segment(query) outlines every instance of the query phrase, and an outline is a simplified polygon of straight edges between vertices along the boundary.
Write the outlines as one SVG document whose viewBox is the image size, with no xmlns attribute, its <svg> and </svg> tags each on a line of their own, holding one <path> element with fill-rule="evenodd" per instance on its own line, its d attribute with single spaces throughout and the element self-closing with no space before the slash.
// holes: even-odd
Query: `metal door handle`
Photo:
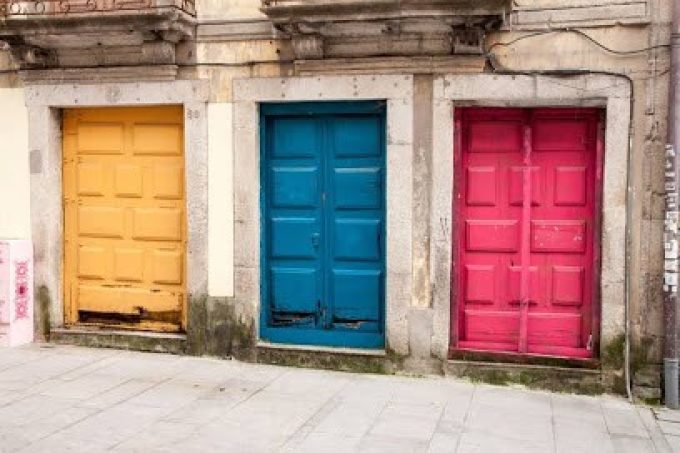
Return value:
<svg viewBox="0 0 680 453">
<path fill-rule="evenodd" d="M 320 244 L 320 234 L 318 233 L 313 233 L 311 237 L 312 244 L 314 248 L 318 248 Z"/>
</svg>

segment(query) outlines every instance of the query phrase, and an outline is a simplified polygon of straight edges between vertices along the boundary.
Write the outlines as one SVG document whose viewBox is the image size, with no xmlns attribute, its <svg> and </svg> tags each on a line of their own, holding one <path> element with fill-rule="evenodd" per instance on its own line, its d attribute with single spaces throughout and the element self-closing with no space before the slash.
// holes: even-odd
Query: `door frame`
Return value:
<svg viewBox="0 0 680 453">
<path fill-rule="evenodd" d="M 412 278 L 412 258 L 411 254 L 412 234 L 413 97 L 413 75 L 397 75 L 373 76 L 369 75 L 341 76 L 320 75 L 315 77 L 258 78 L 236 79 L 233 83 L 234 109 L 234 182 L 235 212 L 234 237 L 235 302 L 236 313 L 242 320 L 253 323 L 252 330 L 259 338 L 262 303 L 260 288 L 261 280 L 261 191 L 260 104 L 325 101 L 386 101 L 385 195 L 386 199 L 385 240 L 385 347 L 400 354 L 407 354 L 409 350 L 407 315 L 411 304 Z M 313 346 L 320 350 L 324 346 Z"/>
<path fill-rule="evenodd" d="M 517 107 L 524 108 L 547 107 L 597 107 L 605 110 L 605 119 L 601 207 L 602 215 L 600 242 L 601 254 L 599 290 L 600 294 L 600 324 L 594 335 L 599 332 L 600 344 L 593 347 L 594 356 L 599 356 L 605 346 L 621 337 L 625 331 L 625 304 L 627 272 L 625 263 L 626 243 L 626 195 L 628 188 L 628 156 L 631 90 L 629 85 L 618 77 L 602 74 L 561 77 L 538 75 L 461 74 L 436 77 L 433 90 L 433 127 L 434 135 L 433 158 L 438 165 L 433 166 L 431 226 L 432 235 L 431 260 L 434 279 L 433 296 L 434 314 L 433 341 L 438 347 L 434 353 L 441 358 L 450 357 L 453 345 L 451 341 L 451 312 L 456 309 L 452 304 L 455 288 L 452 284 L 453 226 L 455 219 L 453 210 L 454 150 L 458 148 L 454 128 L 455 107 Z"/>
<path fill-rule="evenodd" d="M 458 105 L 454 112 L 454 127 L 453 170 L 454 180 L 453 184 L 452 211 L 455 215 L 452 225 L 451 301 L 450 344 L 449 348 L 452 353 L 459 351 L 473 351 L 485 354 L 497 354 L 521 356 L 546 355 L 513 351 L 458 348 L 460 326 L 463 318 L 463 305 L 460 293 L 461 283 L 463 227 L 460 197 L 464 196 L 463 177 L 463 115 L 464 105 Z M 595 191 L 593 205 L 592 229 L 589 233 L 593 241 L 593 275 L 591 291 L 590 323 L 593 356 L 589 358 L 597 357 L 600 341 L 600 314 L 601 310 L 600 297 L 601 267 L 602 207 L 604 148 L 605 109 L 596 107 L 572 107 L 558 106 L 554 107 L 566 112 L 570 110 L 578 113 L 590 111 L 590 115 L 597 113 L 597 119 L 593 150 L 595 163 L 594 176 Z M 530 110 L 540 110 L 544 107 L 522 107 L 524 120 L 532 116 Z M 552 356 L 574 360 L 580 357 Z M 498 108 L 498 106 L 484 106 L 491 109 Z M 475 108 L 481 107 L 475 104 Z"/>
<path fill-rule="evenodd" d="M 53 85 L 31 85 L 26 87 L 25 96 L 29 119 L 29 158 L 31 178 L 31 221 L 35 260 L 34 269 L 36 294 L 45 300 L 49 314 L 49 322 L 52 327 L 62 327 L 68 320 L 64 304 L 63 255 L 64 226 L 62 173 L 61 110 L 83 107 L 128 107 L 158 105 L 182 105 L 184 109 L 185 190 L 187 241 L 185 265 L 187 304 L 194 298 L 198 300 L 207 295 L 208 225 L 206 213 L 208 204 L 207 143 L 207 104 L 210 84 L 203 80 L 177 80 L 164 82 L 125 82 L 117 83 Z M 184 311 L 184 326 L 188 328 L 188 307 Z"/>
<path fill-rule="evenodd" d="M 385 275 L 386 251 L 384 246 L 386 235 L 386 186 L 385 182 L 386 168 L 386 130 L 385 123 L 386 109 L 383 101 L 335 101 L 280 103 L 260 103 L 260 162 L 260 179 L 261 183 L 260 204 L 260 286 L 260 298 L 262 305 L 260 312 L 260 337 L 265 337 L 269 340 L 285 343 L 370 348 L 385 348 L 385 301 L 386 297 L 385 284 Z M 268 273 L 268 247 L 269 229 L 267 224 L 268 198 L 270 188 L 266 162 L 269 143 L 266 125 L 269 118 L 292 115 L 304 115 L 315 118 L 322 118 L 326 115 L 349 114 L 365 114 L 376 113 L 381 117 L 382 187 L 382 207 L 383 218 L 380 238 L 383 270 L 381 281 L 382 293 L 379 309 L 379 332 L 351 332 L 343 331 L 346 335 L 331 330 L 308 329 L 292 329 L 270 327 L 268 322 L 271 316 L 270 293 Z M 308 334 L 310 330 L 314 332 L 314 338 L 310 339 Z M 380 109 L 376 110 L 377 105 Z"/>
</svg>

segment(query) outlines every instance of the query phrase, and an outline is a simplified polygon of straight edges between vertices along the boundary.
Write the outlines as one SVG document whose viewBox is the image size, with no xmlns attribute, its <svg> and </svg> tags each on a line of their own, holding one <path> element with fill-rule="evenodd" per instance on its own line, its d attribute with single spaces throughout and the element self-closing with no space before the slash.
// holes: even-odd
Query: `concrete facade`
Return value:
<svg viewBox="0 0 680 453">
<path fill-rule="evenodd" d="M 624 338 L 629 335 L 635 388 L 642 397 L 658 397 L 662 339 L 662 309 L 663 149 L 666 129 L 670 3 L 662 0 L 602 0 L 594 3 L 577 0 L 483 2 L 475 14 L 492 24 L 479 42 L 461 43 L 459 35 L 446 34 L 459 25 L 456 14 L 436 12 L 448 21 L 442 29 L 414 20 L 408 13 L 380 12 L 370 27 L 361 21 L 338 25 L 342 13 L 331 12 L 315 32 L 296 31 L 256 0 L 214 0 L 198 3 L 196 19 L 171 52 L 131 67 L 137 53 L 125 49 L 118 63 L 104 60 L 100 68 L 73 58 L 73 53 L 58 48 L 59 64 L 50 68 L 26 68 L 6 51 L 0 51 L 1 87 L 24 87 L 28 129 L 12 128 L 18 140 L 25 140 L 30 151 L 32 236 L 36 247 L 36 286 L 46 288 L 51 329 L 63 327 L 61 284 L 61 202 L 59 110 L 66 107 L 159 104 L 185 105 L 189 242 L 187 269 L 190 295 L 185 349 L 192 353 L 342 368 L 376 359 L 385 363 L 387 371 L 443 372 L 448 356 L 452 288 L 450 284 L 453 169 L 453 113 L 456 106 L 592 106 L 604 108 L 606 123 L 602 249 L 600 350 L 594 367 L 602 371 L 603 387 L 621 389 Z M 274 101 L 380 99 L 387 100 L 387 344 L 386 356 L 367 358 L 352 350 L 334 360 L 323 347 L 313 351 L 258 345 L 259 299 L 259 187 L 258 102 Z M 310 11 L 298 13 L 316 25 L 319 16 Z M 2 210 L 18 201 L 0 196 Z M 500 23 L 495 15 L 500 3 L 506 10 Z M 272 7 L 295 3 L 283 0 L 265 3 Z"/>
</svg>

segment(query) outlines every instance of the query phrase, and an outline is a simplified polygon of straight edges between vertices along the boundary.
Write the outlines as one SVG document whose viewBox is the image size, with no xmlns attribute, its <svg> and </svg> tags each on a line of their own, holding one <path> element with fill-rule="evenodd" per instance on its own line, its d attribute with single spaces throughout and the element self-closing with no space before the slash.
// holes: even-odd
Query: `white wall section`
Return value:
<svg viewBox="0 0 680 453">
<path fill-rule="evenodd" d="M 30 212 L 30 199 L 28 137 L 28 114 L 24 102 L 24 90 L 20 88 L 0 88 L 0 144 L 0 239 L 30 239 L 31 235 Z"/>
<path fill-rule="evenodd" d="M 234 296 L 233 245 L 233 214 L 234 210 L 233 199 L 233 166 L 232 131 L 233 103 L 210 103 L 208 107 L 208 157 L 209 211 L 208 220 L 209 226 L 208 291 L 210 296 L 221 297 L 230 297 Z"/>
</svg>

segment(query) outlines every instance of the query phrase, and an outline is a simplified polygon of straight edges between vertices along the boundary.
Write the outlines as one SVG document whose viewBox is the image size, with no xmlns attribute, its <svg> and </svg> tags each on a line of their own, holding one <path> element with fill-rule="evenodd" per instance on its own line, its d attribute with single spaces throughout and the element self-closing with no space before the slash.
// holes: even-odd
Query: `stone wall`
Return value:
<svg viewBox="0 0 680 453">
<path fill-rule="evenodd" d="M 352 76 L 381 86 L 396 77 L 408 80 L 407 106 L 393 106 L 393 120 L 413 133 L 399 145 L 409 181 L 402 181 L 409 209 L 398 218 L 409 235 L 399 246 L 408 268 L 400 268 L 391 294 L 406 294 L 399 306 L 388 305 L 388 339 L 391 352 L 407 359 L 397 362 L 402 369 L 440 371 L 448 346 L 449 283 L 450 241 L 444 240 L 451 226 L 441 222 L 440 212 L 451 189 L 439 183 L 449 176 L 436 173 L 449 161 L 438 149 L 451 149 L 451 137 L 443 122 L 450 120 L 455 101 L 465 98 L 465 90 L 496 73 L 493 96 L 487 96 L 486 102 L 513 105 L 583 104 L 607 107 L 608 135 L 617 127 L 615 136 L 608 137 L 608 150 L 616 146 L 616 170 L 605 174 L 605 184 L 613 187 L 604 206 L 606 226 L 602 247 L 613 274 L 604 272 L 601 286 L 603 306 L 601 360 L 620 377 L 622 342 L 626 322 L 624 300 L 629 299 L 635 378 L 642 388 L 657 388 L 663 338 L 661 297 L 663 189 L 663 150 L 666 134 L 669 59 L 668 55 L 670 2 L 662 0 L 517 0 L 499 30 L 487 35 L 485 46 L 491 55 L 381 56 L 381 47 L 362 48 L 360 59 L 347 55 L 321 60 L 296 60 L 290 37 L 275 28 L 259 10 L 260 0 L 211 0 L 198 2 L 198 24 L 193 38 L 177 47 L 176 68 L 159 73 L 158 69 L 141 67 L 116 75 L 124 83 L 136 84 L 140 79 L 206 79 L 207 119 L 199 139 L 208 143 L 208 186 L 197 188 L 207 194 L 208 213 L 188 211 L 208 228 L 209 253 L 189 263 L 189 272 L 205 275 L 209 282 L 192 293 L 189 314 L 188 343 L 191 353 L 232 354 L 255 359 L 259 302 L 254 288 L 257 284 L 256 264 L 246 252 L 257 250 L 258 225 L 238 216 L 246 197 L 256 196 L 257 186 L 231 185 L 256 148 L 235 139 L 249 127 L 255 101 L 267 98 L 261 91 L 246 97 L 247 90 L 273 83 L 293 85 L 310 76 L 307 96 L 323 99 L 347 99 L 355 97 Z M 26 84 L 47 83 L 89 84 L 86 76 L 27 71 L 24 78 Z M 52 296 L 53 323 L 60 324 L 61 301 L 58 290 Z M 0 87 L 21 84 L 16 74 L 0 74 Z M 538 95 L 542 84 L 548 81 L 560 96 Z M 10 66 L 7 55 L 0 51 L 0 69 Z M 113 100 L 101 95 L 110 106 L 129 98 L 124 95 Z M 624 128 L 632 105 L 630 134 Z M 340 75 L 347 92 L 335 85 Z M 101 85 L 88 88 L 89 92 L 107 89 Z M 56 268 L 45 274 L 57 279 Z M 59 267 L 56 255 L 49 266 Z M 195 101 L 205 107 L 205 99 Z"/>
<path fill-rule="evenodd" d="M 658 0 L 641 1 L 603 0 L 595 2 L 575 0 L 516 1 L 504 27 L 487 38 L 487 46 L 496 57 L 492 62 L 498 72 L 565 71 L 575 70 L 626 75 L 632 80 L 632 117 L 629 185 L 630 211 L 626 211 L 626 194 L 624 189 L 611 196 L 619 208 L 611 228 L 618 229 L 616 243 L 603 241 L 603 253 L 619 266 L 624 266 L 628 254 L 628 290 L 621 279 L 602 282 L 603 295 L 618 309 L 604 313 L 603 330 L 615 325 L 605 337 L 614 344 L 623 331 L 626 290 L 629 297 L 635 368 L 640 371 L 640 383 L 655 379 L 661 357 L 662 339 L 661 269 L 663 197 L 663 146 L 665 142 L 669 61 L 667 49 L 663 47 L 635 53 L 621 53 L 667 44 L 669 39 L 670 3 Z M 474 59 L 454 58 L 444 64 L 430 60 L 412 65 L 396 58 L 376 57 L 359 60 L 293 62 L 291 45 L 285 36 L 267 27 L 266 20 L 255 12 L 258 2 L 253 0 L 247 22 L 241 20 L 246 2 L 229 2 L 204 4 L 201 14 L 212 18 L 211 24 L 199 25 L 196 54 L 203 63 L 229 62 L 229 67 L 212 66 L 201 70 L 201 76 L 211 78 L 211 100 L 233 101 L 232 80 L 252 77 L 347 74 L 416 73 L 429 65 L 431 74 L 493 71 L 491 65 L 470 64 Z M 409 348 L 419 349 L 414 338 L 426 336 L 423 331 L 430 331 L 439 351 L 445 342 L 436 331 L 445 325 L 440 321 L 432 330 L 432 300 L 443 277 L 434 264 L 432 253 L 436 225 L 423 220 L 432 218 L 433 187 L 427 176 L 433 168 L 432 146 L 440 137 L 430 134 L 432 117 L 431 102 L 433 76 L 426 73 L 414 78 L 414 119 L 413 179 L 412 272 L 411 315 L 403 320 L 403 329 L 413 333 Z M 618 240 L 625 237 L 625 220 L 630 224 L 627 253 Z M 574 26 L 611 51 L 597 45 L 586 36 L 569 30 Z M 602 355 L 616 355 L 607 344 L 602 344 Z M 565 79 L 565 88 L 582 89 Z M 514 93 L 513 82 L 508 81 L 507 90 Z M 620 111 L 608 111 L 606 115 L 621 115 Z M 624 179 L 626 173 L 609 176 Z M 492 45 L 516 41 L 510 45 Z"/>
</svg>

